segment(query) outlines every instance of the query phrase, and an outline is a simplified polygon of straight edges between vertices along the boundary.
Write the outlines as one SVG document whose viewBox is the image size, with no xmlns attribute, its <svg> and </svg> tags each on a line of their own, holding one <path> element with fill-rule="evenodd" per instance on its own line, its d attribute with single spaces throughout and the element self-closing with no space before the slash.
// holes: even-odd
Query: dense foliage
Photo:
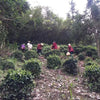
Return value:
<svg viewBox="0 0 100 100">
<path fill-rule="evenodd" d="M 60 56 L 60 50 L 52 50 L 45 52 L 45 55 L 44 53 L 45 57 L 48 57 L 50 55 L 55 55 L 53 54 Z"/>
<path fill-rule="evenodd" d="M 70 74 L 75 75 L 77 74 L 78 70 L 77 65 L 75 60 L 71 59 L 67 60 L 63 63 L 64 72 L 65 71 Z"/>
<path fill-rule="evenodd" d="M 3 100 L 23 100 L 28 99 L 28 98 L 30 95 L 31 91 L 34 86 L 32 76 L 30 72 L 23 70 L 19 70 L 15 71 L 10 71 L 6 76 L 4 80 L 3 80 L 1 85 L 0 86 L 0 93 Z"/>
<path fill-rule="evenodd" d="M 84 75 L 88 82 L 88 87 L 89 85 L 90 90 L 98 92 L 100 92 L 100 68 L 97 64 L 92 62 L 91 64 L 91 62 L 89 63 L 85 66 L 85 71 Z"/>
<path fill-rule="evenodd" d="M 32 51 L 26 51 L 24 55 L 26 60 L 33 58 L 37 58 L 38 56 L 36 52 L 37 51 L 30 50 Z"/>
<path fill-rule="evenodd" d="M 18 50 L 18 51 L 13 52 L 11 56 L 19 60 L 22 60 L 23 58 L 23 53 L 22 52 Z"/>
<path fill-rule="evenodd" d="M 34 77 L 38 77 L 40 75 L 41 71 L 40 61 L 37 59 L 31 59 L 27 61 L 26 61 L 23 67 L 25 69 L 31 72 Z"/>
<path fill-rule="evenodd" d="M 81 53 L 81 54 L 78 55 L 78 59 L 80 60 L 84 60 L 85 59 L 85 55 Z"/>
<path fill-rule="evenodd" d="M 55 55 L 49 55 L 47 58 L 47 67 L 53 69 L 62 67 L 61 66 L 61 60 L 59 56 Z"/>
<path fill-rule="evenodd" d="M 13 63 L 9 61 L 3 60 L 1 66 L 2 66 L 2 70 L 13 69 L 15 69 L 15 67 L 14 63 Z"/>
</svg>

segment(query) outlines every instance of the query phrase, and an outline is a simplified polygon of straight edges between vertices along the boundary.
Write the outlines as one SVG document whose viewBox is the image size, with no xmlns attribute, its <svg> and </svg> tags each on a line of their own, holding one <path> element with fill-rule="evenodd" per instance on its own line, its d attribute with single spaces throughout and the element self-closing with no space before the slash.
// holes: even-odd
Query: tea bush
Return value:
<svg viewBox="0 0 100 100">
<path fill-rule="evenodd" d="M 93 60 L 89 57 L 86 57 L 85 59 L 85 63 L 86 62 Z"/>
<path fill-rule="evenodd" d="M 15 51 L 11 56 L 19 60 L 22 60 L 23 56 L 23 53 L 20 51 Z"/>
<path fill-rule="evenodd" d="M 3 58 L 1 56 L 0 59 L 0 69 L 2 69 Z"/>
<path fill-rule="evenodd" d="M 95 60 L 99 57 L 96 55 L 92 55 L 92 59 Z"/>
<path fill-rule="evenodd" d="M 77 65 L 75 60 L 71 59 L 67 60 L 63 63 L 64 72 L 65 71 L 70 74 L 76 75 L 78 71 Z"/>
<path fill-rule="evenodd" d="M 100 65 L 100 59 L 96 59 L 95 61 Z"/>
<path fill-rule="evenodd" d="M 44 45 L 42 52 L 44 56 L 46 53 L 51 51 L 51 47 L 47 45 L 45 47 Z"/>
<path fill-rule="evenodd" d="M 8 61 L 4 60 L 3 62 L 2 60 L 2 70 L 13 69 L 15 69 L 15 66 L 13 62 Z"/>
<path fill-rule="evenodd" d="M 47 57 L 47 67 L 50 68 L 55 69 L 56 68 L 60 68 L 61 64 L 61 60 L 59 56 L 55 55 L 49 55 L 51 56 Z"/>
<path fill-rule="evenodd" d="M 89 65 L 89 64 L 85 66 L 85 71 L 84 76 L 87 80 L 88 81 L 88 85 L 91 91 L 93 91 L 100 92 L 100 68 L 96 63 L 92 63 L 92 64 Z"/>
<path fill-rule="evenodd" d="M 2 82 L 0 86 L 0 92 L 2 100 L 28 100 L 26 99 L 30 96 L 32 88 L 34 87 L 33 80 L 33 78 L 30 72 L 23 70 L 12 71 L 14 70 L 10 71 L 9 71 L 5 78 Z"/>
<path fill-rule="evenodd" d="M 82 48 L 80 47 L 73 47 L 74 51 L 74 52 L 77 56 L 79 53 L 82 53 Z"/>
<path fill-rule="evenodd" d="M 24 55 L 26 60 L 33 58 L 37 58 L 38 56 L 38 55 L 35 51 L 31 50 L 32 51 L 26 51 Z"/>
<path fill-rule="evenodd" d="M 85 55 L 81 53 L 81 54 L 78 55 L 78 59 L 80 60 L 84 60 L 85 59 Z"/>
<path fill-rule="evenodd" d="M 37 59 L 33 60 L 35 59 L 31 59 L 27 61 L 26 61 L 23 67 L 25 69 L 31 72 L 32 74 L 33 75 L 35 76 L 33 77 L 38 77 L 39 76 L 41 72 L 40 61 Z"/>
<path fill-rule="evenodd" d="M 60 52 L 64 53 L 65 55 L 67 53 L 68 47 L 67 45 L 60 45 Z"/>
<path fill-rule="evenodd" d="M 87 66 L 90 65 L 97 65 L 97 63 L 92 60 L 87 62 L 86 63 L 85 65 Z"/>
<path fill-rule="evenodd" d="M 56 55 L 60 56 L 61 52 L 60 54 L 60 50 L 52 50 L 50 51 L 45 53 L 45 57 L 48 57 L 50 55 Z"/>
<path fill-rule="evenodd" d="M 96 58 L 97 55 L 97 51 L 96 47 L 90 46 L 86 46 L 86 55 L 90 57 L 94 56 L 94 54 Z"/>
<path fill-rule="evenodd" d="M 86 52 L 86 56 L 92 57 L 92 51 L 91 50 L 87 50 Z"/>
</svg>

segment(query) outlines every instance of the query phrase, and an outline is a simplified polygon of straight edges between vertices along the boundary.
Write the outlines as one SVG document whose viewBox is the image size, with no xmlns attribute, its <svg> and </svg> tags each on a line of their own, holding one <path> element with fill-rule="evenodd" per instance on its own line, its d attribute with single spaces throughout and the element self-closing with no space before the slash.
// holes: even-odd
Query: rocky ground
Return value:
<svg viewBox="0 0 100 100">
<path fill-rule="evenodd" d="M 36 79 L 36 85 L 33 91 L 32 92 L 33 100 L 100 100 L 100 94 L 94 92 L 90 92 L 88 88 L 88 87 L 85 86 L 83 81 L 82 74 L 84 71 L 84 62 L 80 61 L 79 63 L 78 61 L 78 65 L 80 72 L 77 76 L 72 76 L 68 75 L 65 73 L 60 69 L 53 70 L 51 69 L 46 68 L 46 59 L 45 59 L 42 57 L 40 57 L 40 59 L 43 64 L 44 65 L 40 68 L 42 68 L 42 72 L 39 79 Z"/>
</svg>

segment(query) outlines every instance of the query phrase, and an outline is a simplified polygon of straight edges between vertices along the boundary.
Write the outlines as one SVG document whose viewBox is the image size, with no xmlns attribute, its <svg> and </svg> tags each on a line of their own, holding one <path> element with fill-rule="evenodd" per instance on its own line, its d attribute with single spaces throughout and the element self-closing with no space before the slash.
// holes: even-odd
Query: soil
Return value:
<svg viewBox="0 0 100 100">
<path fill-rule="evenodd" d="M 33 91 L 32 90 L 32 95 L 33 99 L 31 100 L 100 100 L 100 94 L 94 92 L 90 92 L 87 86 L 83 84 L 85 83 L 83 79 L 83 75 L 82 77 L 84 70 L 84 62 L 82 61 L 78 61 L 79 74 L 77 76 L 73 76 L 69 75 L 62 71 L 62 69 L 48 69 L 46 66 L 47 61 L 46 60 L 44 57 L 39 57 L 39 58 L 42 63 L 42 70 L 41 74 L 39 78 L 35 80 L 36 84 L 35 82 L 36 85 Z"/>
</svg>

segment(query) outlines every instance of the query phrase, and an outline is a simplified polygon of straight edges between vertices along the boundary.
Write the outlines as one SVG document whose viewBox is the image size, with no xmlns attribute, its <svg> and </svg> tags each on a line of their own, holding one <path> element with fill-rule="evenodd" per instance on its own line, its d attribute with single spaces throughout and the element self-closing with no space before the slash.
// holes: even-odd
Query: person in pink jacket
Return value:
<svg viewBox="0 0 100 100">
<path fill-rule="evenodd" d="M 58 49 L 57 43 L 54 41 L 51 48 L 54 49 Z"/>
<path fill-rule="evenodd" d="M 72 44 L 68 44 L 68 52 L 69 50 L 70 54 L 73 54 L 74 51 L 71 45 Z"/>
<path fill-rule="evenodd" d="M 40 56 L 42 53 L 42 51 L 43 43 L 38 43 L 37 48 L 37 52 Z"/>
</svg>

